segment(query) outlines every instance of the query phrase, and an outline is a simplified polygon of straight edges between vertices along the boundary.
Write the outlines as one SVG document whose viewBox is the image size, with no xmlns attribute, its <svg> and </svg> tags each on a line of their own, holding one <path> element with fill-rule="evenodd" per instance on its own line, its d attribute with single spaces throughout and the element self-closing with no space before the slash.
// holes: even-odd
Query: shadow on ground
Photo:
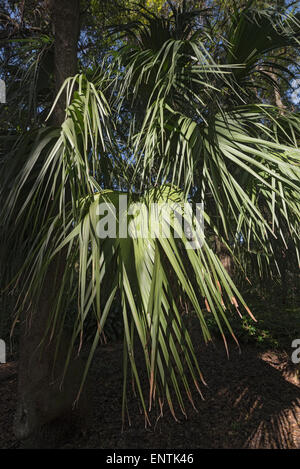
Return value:
<svg viewBox="0 0 300 469">
<path fill-rule="evenodd" d="M 93 417 L 86 435 L 75 435 L 59 443 L 59 448 L 106 448 L 110 449 L 135 448 L 165 449 L 218 448 L 300 448 L 300 385 L 291 374 L 285 373 L 287 357 L 284 353 L 269 351 L 262 352 L 248 345 L 243 347 L 240 355 L 237 350 L 232 350 L 228 361 L 223 345 L 218 343 L 214 346 L 198 345 L 197 352 L 202 371 L 208 386 L 202 386 L 204 401 L 195 395 L 196 413 L 187 400 L 188 419 L 177 413 L 179 422 L 175 422 L 166 406 L 164 418 L 159 419 L 155 427 L 144 428 L 144 417 L 140 414 L 137 399 L 130 394 L 128 404 L 132 427 L 127 426 L 121 432 L 122 354 L 122 345 L 118 344 L 102 346 L 97 352 L 92 369 L 92 379 L 94 387 L 92 399 Z M 0 384 L 1 390 L 0 413 L 0 448 L 17 448 L 21 446 L 15 441 L 12 431 L 13 414 L 16 404 L 16 367 L 15 363 L 0 366 Z"/>
</svg>

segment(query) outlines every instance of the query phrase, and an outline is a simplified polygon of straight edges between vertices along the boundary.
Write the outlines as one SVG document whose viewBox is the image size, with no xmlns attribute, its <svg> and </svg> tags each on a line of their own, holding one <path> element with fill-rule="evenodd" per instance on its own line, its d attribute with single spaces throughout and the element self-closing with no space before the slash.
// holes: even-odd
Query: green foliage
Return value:
<svg viewBox="0 0 300 469">
<path fill-rule="evenodd" d="M 239 316 L 236 310 L 232 309 L 227 313 L 228 319 L 239 340 L 242 348 L 244 343 L 253 345 L 265 350 L 269 348 L 289 351 L 293 340 L 299 336 L 300 312 L 299 301 L 297 297 L 296 302 L 292 297 L 288 297 L 286 303 L 278 284 L 274 287 L 274 282 L 273 287 L 268 292 L 263 294 L 256 288 L 247 289 L 247 291 L 243 292 L 248 304 L 251 304 L 251 310 L 258 322 L 253 322 L 247 315 Z M 218 329 L 212 319 L 208 316 L 208 324 L 213 336 L 218 336 Z M 299 287 L 299 282 L 298 280 L 297 291 Z"/>
<path fill-rule="evenodd" d="M 252 324 L 246 316 L 241 322 L 232 318 L 231 323 L 241 343 L 251 343 L 264 348 L 269 347 L 289 350 L 292 342 L 299 334 L 299 326 L 300 308 L 295 308 L 281 307 L 277 304 L 264 303 L 262 300 L 257 305 L 251 303 L 253 313 L 257 319 L 257 323 Z"/>
</svg>

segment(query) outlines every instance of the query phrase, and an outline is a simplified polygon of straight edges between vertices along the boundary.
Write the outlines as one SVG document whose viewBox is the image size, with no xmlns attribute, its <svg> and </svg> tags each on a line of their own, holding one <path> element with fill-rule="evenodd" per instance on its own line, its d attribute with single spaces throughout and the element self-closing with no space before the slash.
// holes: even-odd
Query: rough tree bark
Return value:
<svg viewBox="0 0 300 469">
<path fill-rule="evenodd" d="M 15 436 L 20 439 L 25 439 L 31 436 L 31 445 L 36 448 L 43 444 L 40 439 L 41 429 L 57 418 L 72 414 L 72 406 L 75 399 L 82 370 L 79 360 L 74 361 L 65 380 L 63 389 L 60 391 L 60 384 L 67 347 L 62 347 L 53 373 L 55 342 L 52 343 L 44 350 L 39 347 L 44 335 L 56 292 L 63 270 L 63 259 L 60 259 L 49 268 L 38 304 L 21 317 L 21 335 L 19 357 L 18 388 L 18 401 L 14 424 Z M 55 68 L 54 72 L 55 80 L 55 92 L 58 91 L 66 78 L 77 73 L 77 47 L 79 31 L 79 0 L 61 0 L 51 2 L 52 14 L 55 37 Z M 52 124 L 59 127 L 65 118 L 65 98 L 63 95 L 58 102 L 53 115 Z"/>
</svg>

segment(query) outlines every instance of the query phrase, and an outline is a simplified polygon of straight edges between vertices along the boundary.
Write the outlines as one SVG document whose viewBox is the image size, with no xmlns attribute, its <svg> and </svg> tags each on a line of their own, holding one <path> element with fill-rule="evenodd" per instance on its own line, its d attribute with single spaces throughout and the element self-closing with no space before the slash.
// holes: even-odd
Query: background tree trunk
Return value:
<svg viewBox="0 0 300 469">
<path fill-rule="evenodd" d="M 215 249 L 218 256 L 222 264 L 230 276 L 232 277 L 234 272 L 234 265 L 233 260 L 225 244 L 216 236 L 215 237 Z"/>
</svg>

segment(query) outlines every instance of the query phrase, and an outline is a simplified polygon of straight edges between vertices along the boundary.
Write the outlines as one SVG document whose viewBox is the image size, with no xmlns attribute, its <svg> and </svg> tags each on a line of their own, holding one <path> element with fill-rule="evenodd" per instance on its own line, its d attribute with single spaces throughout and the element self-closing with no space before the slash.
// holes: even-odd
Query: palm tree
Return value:
<svg viewBox="0 0 300 469">
<path fill-rule="evenodd" d="M 299 115 L 264 102 L 265 90 L 277 85 L 268 71 L 283 79 L 292 75 L 290 54 L 297 48 L 300 32 L 298 16 L 276 9 L 255 10 L 251 1 L 243 10 L 236 10 L 229 25 L 220 35 L 207 11 L 189 11 L 185 2 L 176 9 L 170 1 L 168 16 L 158 17 L 144 9 L 142 20 L 113 29 L 119 40 L 123 37 L 123 46 L 109 57 L 92 81 L 82 74 L 68 79 L 53 104 L 52 111 L 64 90 L 66 98 L 65 118 L 60 128 L 44 127 L 25 135 L 15 151 L 13 162 L 5 167 L 1 196 L 4 246 L 3 261 L 11 265 L 11 253 L 21 253 L 15 267 L 15 283 L 21 291 L 19 312 L 30 302 L 38 303 L 46 274 L 58 255 L 62 255 L 64 264 L 45 334 L 58 341 L 65 326 L 69 305 L 76 299 L 78 307 L 72 318 L 73 330 L 66 370 L 75 346 L 81 347 L 87 322 L 93 316 L 97 325 L 79 392 L 82 387 L 115 297 L 119 294 L 124 330 L 124 382 L 123 415 L 126 411 L 126 393 L 129 362 L 147 420 L 154 400 L 158 402 L 160 411 L 166 398 L 173 416 L 175 400 L 185 415 L 184 390 L 194 406 L 191 385 L 201 394 L 202 376 L 193 344 L 178 306 L 177 293 L 184 294 L 198 318 L 205 342 L 212 339 L 206 319 L 213 317 L 219 328 L 227 348 L 226 329 L 237 342 L 226 316 L 226 310 L 234 306 L 240 315 L 251 313 L 237 287 L 213 248 L 212 238 L 219 240 L 233 259 L 236 267 L 246 276 L 243 252 L 252 253 L 259 267 L 263 263 L 271 270 L 274 257 L 274 240 L 284 246 L 286 233 L 297 256 L 299 245 Z M 120 194 L 127 196 L 129 207 L 139 209 L 141 203 L 151 211 L 151 202 L 173 204 L 182 208 L 187 201 L 204 203 L 205 235 L 201 249 L 187 249 L 188 240 L 184 232 L 180 239 L 174 235 L 178 227 L 173 217 L 170 237 L 145 238 L 120 236 L 101 238 L 97 235 L 100 203 L 107 203 L 116 217 L 118 228 L 124 216 L 128 223 L 137 223 L 132 212 L 119 212 Z M 146 399 L 135 357 L 135 335 L 142 345 L 149 384 L 149 395 Z M 286 66 L 275 55 L 283 46 L 287 49 Z"/>
</svg>

